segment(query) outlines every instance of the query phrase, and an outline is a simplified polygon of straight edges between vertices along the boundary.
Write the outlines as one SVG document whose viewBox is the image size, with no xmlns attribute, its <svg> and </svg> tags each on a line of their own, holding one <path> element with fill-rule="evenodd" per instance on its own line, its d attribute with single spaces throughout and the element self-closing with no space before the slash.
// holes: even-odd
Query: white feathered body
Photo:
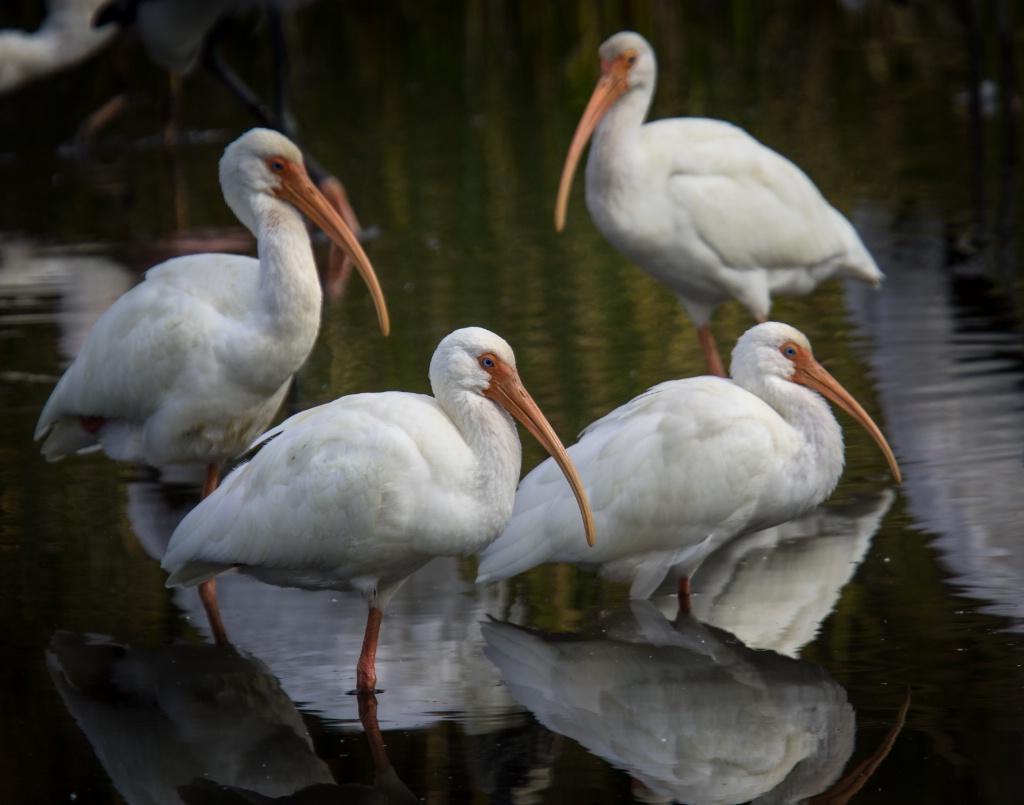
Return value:
<svg viewBox="0 0 1024 805">
<path fill-rule="evenodd" d="M 228 147 L 221 161 L 221 182 L 225 197 L 241 222 L 257 236 L 259 258 L 215 253 L 174 258 L 149 270 L 140 284 L 123 295 L 95 323 L 76 358 L 56 385 L 40 416 L 34 438 L 46 438 L 41 451 L 51 462 L 77 451 L 100 447 L 114 459 L 143 462 L 152 466 L 219 464 L 242 453 L 271 423 L 293 377 L 312 349 L 319 329 L 322 294 L 306 226 L 296 207 L 274 196 L 277 180 L 266 168 L 265 155 L 282 153 L 301 164 L 301 151 L 276 132 L 253 130 Z"/>
<path fill-rule="evenodd" d="M 824 198 L 816 186 L 800 168 L 738 127 L 724 121 L 701 118 L 672 118 L 643 123 L 653 96 L 656 74 L 653 50 L 638 34 L 624 33 L 612 38 L 635 48 L 641 54 L 629 77 L 630 89 L 615 102 L 595 129 L 586 168 L 586 201 L 593 220 L 604 236 L 633 262 L 674 291 L 697 325 L 706 323 L 712 308 L 734 297 L 758 320 L 768 319 L 772 293 L 803 294 L 830 277 L 849 277 L 878 285 L 884 277 L 849 221 Z"/>
<path fill-rule="evenodd" d="M 594 548 L 584 546 L 572 496 L 563 490 L 557 465 L 547 460 L 522 479 L 511 520 L 499 539 L 483 553 L 477 582 L 501 580 L 546 562 L 567 562 L 601 566 L 604 576 L 633 583 L 629 594 L 635 598 L 648 598 L 670 572 L 688 576 L 708 553 L 735 535 L 774 526 L 806 512 L 827 497 L 835 487 L 843 467 L 842 432 L 823 397 L 778 377 L 771 385 L 781 393 L 769 402 L 733 381 L 710 376 L 663 382 L 590 425 L 568 452 L 581 477 L 595 517 L 597 539 Z"/>
<path fill-rule="evenodd" d="M 176 258 L 149 270 L 144 281 L 122 297 L 96 322 L 76 359 L 58 382 L 40 417 L 36 438 L 52 427 L 42 452 L 50 461 L 98 444 L 113 458 L 156 465 L 220 463 L 242 452 L 271 423 L 294 375 L 313 347 L 319 326 L 320 293 L 314 271 L 311 282 L 295 292 L 298 313 L 280 318 L 262 309 L 259 262 L 252 258 L 221 253 Z M 79 424 L 79 417 L 101 417 L 107 421 L 96 434 L 90 434 Z"/>
<path fill-rule="evenodd" d="M 513 421 L 495 402 L 478 396 L 457 424 L 433 397 L 401 392 L 351 395 L 291 417 L 264 437 L 269 439 L 252 461 L 233 471 L 207 500 L 185 518 L 172 537 L 162 566 L 173 572 L 167 584 L 194 584 L 233 566 L 268 583 L 308 589 L 355 589 L 381 609 L 406 577 L 437 555 L 473 555 L 495 538 L 509 519 L 521 462 L 521 448 Z"/>
</svg>

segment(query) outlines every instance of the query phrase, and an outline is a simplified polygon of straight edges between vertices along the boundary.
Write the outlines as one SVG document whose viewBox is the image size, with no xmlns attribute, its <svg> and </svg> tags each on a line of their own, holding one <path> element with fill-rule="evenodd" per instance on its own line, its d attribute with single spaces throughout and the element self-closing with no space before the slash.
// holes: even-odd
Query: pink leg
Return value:
<svg viewBox="0 0 1024 805">
<path fill-rule="evenodd" d="M 382 618 L 382 610 L 372 606 L 369 610 L 361 653 L 357 666 L 357 694 L 373 694 L 376 689 L 375 657 Z"/>
<path fill-rule="evenodd" d="M 327 263 L 322 280 L 322 285 L 327 296 L 332 299 L 342 296 L 353 267 L 352 260 L 332 242 L 329 250 Z M 318 187 L 352 231 L 358 236 L 361 226 L 342 183 L 336 177 L 330 176 L 318 182 Z"/>
<path fill-rule="evenodd" d="M 721 377 L 726 377 L 726 375 L 715 341 L 711 332 L 709 323 L 706 323 L 698 327 L 698 334 L 700 342 L 705 358 L 709 374 Z"/>
<path fill-rule="evenodd" d="M 228 646 L 229 642 L 219 609 L 216 592 L 216 579 L 211 579 L 198 585 L 199 596 L 207 615 L 208 621 L 217 646 Z M 205 499 L 217 488 L 219 481 L 220 469 L 219 465 L 211 464 L 207 466 L 202 492 L 201 499 Z"/>
<path fill-rule="evenodd" d="M 216 646 L 226 646 L 230 645 L 221 617 L 217 601 L 216 588 L 216 579 L 211 579 L 197 585 L 199 596 L 207 615 L 208 620 L 215 642 Z"/>
</svg>

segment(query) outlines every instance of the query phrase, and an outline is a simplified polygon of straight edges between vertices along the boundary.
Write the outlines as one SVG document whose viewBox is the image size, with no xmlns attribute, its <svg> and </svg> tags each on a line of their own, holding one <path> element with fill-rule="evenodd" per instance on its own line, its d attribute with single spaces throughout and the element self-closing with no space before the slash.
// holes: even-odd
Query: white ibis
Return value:
<svg viewBox="0 0 1024 805">
<path fill-rule="evenodd" d="M 321 227 L 338 246 L 351 254 L 373 297 L 382 333 L 390 330 L 383 294 L 371 265 L 357 240 L 306 174 L 300 150 L 284 136 L 269 130 L 253 129 L 228 146 L 220 162 L 220 180 L 225 199 L 241 222 L 256 236 L 259 258 L 211 253 L 174 258 L 147 271 L 144 281 L 118 299 L 95 323 L 76 358 L 58 382 L 41 413 L 35 435 L 47 460 L 56 461 L 71 453 L 101 448 L 113 459 L 144 463 L 157 468 L 175 465 L 205 465 L 204 498 L 217 484 L 221 463 L 242 453 L 271 423 L 296 373 L 312 349 L 319 329 L 322 296 L 309 236 L 300 211 Z M 202 592 L 213 596 L 209 584 Z"/>
<path fill-rule="evenodd" d="M 253 458 L 226 477 L 223 484 L 186 517 L 172 535 L 162 566 L 171 573 L 167 586 L 199 584 L 233 568 L 271 584 L 308 589 L 358 590 L 370 607 L 362 650 L 357 666 L 357 692 L 372 693 L 376 684 L 374 662 L 383 609 L 405 579 L 435 556 L 472 555 L 500 534 L 511 513 L 521 465 L 521 447 L 511 413 L 539 440 L 560 466 L 578 503 L 588 544 L 593 542 L 593 522 L 579 478 L 556 435 L 520 381 L 511 348 L 503 339 L 479 327 L 455 330 L 440 342 L 429 367 L 434 397 L 402 392 L 351 395 L 291 417 L 259 440 L 265 444 Z"/>
<path fill-rule="evenodd" d="M 673 291 L 696 326 L 710 374 L 725 375 L 710 329 L 710 315 L 716 306 L 735 298 L 761 323 L 768 319 L 772 293 L 805 294 L 830 277 L 849 277 L 878 285 L 885 278 L 848 220 L 829 204 L 802 169 L 729 122 L 702 118 L 673 118 L 644 123 L 655 89 L 657 71 L 655 55 L 649 43 L 637 33 L 626 31 L 610 37 L 599 49 L 601 76 L 577 127 L 565 161 L 556 203 L 555 228 L 563 230 L 572 180 L 584 147 L 593 135 L 586 171 L 586 202 L 594 222 L 605 237 L 636 264 Z"/>
<path fill-rule="evenodd" d="M 868 430 L 880 446 L 898 483 L 901 477 L 894 456 L 877 426 L 862 408 L 814 358 L 807 337 L 789 325 L 769 321 L 753 327 L 740 338 L 733 353 L 730 379 L 704 376 L 661 383 L 590 425 L 568 451 L 583 480 L 601 538 L 591 551 L 576 550 L 579 527 L 569 516 L 567 501 L 548 461 L 538 466 L 521 482 L 511 520 L 502 535 L 483 552 L 477 583 L 507 578 L 549 561 L 599 565 L 606 577 L 631 583 L 630 597 L 647 599 L 667 576 L 677 578 L 681 609 L 688 606 L 689 578 L 709 552 L 736 536 L 785 522 L 810 510 L 833 492 L 844 464 L 842 432 L 824 397 L 841 407 Z"/>
</svg>

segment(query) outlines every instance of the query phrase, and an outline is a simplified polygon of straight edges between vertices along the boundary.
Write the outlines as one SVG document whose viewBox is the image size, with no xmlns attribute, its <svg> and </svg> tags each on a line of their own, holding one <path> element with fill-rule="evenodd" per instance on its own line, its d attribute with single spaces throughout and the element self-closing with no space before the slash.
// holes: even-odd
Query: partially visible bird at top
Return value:
<svg viewBox="0 0 1024 805">
<path fill-rule="evenodd" d="M 149 59 L 169 75 L 169 95 L 164 124 L 163 136 L 173 172 L 177 170 L 178 128 L 186 76 L 194 74 L 201 67 L 221 83 L 252 116 L 258 125 L 277 130 L 301 147 L 297 123 L 289 107 L 289 63 L 285 35 L 286 15 L 310 4 L 314 0 L 102 0 L 93 22 L 98 31 L 118 29 L 135 33 Z M 271 47 L 273 90 L 272 100 L 264 100 L 225 59 L 220 43 L 243 19 L 265 17 Z M 346 224 L 358 237 L 362 228 L 342 182 L 303 148 L 306 168 L 317 187 L 333 205 Z M 129 105 L 129 92 L 121 91 L 106 102 L 83 123 L 76 139 L 80 145 L 88 143 Z M 342 295 L 352 268 L 351 259 L 332 244 L 322 282 L 329 299 Z M 185 207 L 185 193 L 177 191 L 175 201 L 177 207 Z M 122 81 L 127 87 L 133 80 L 122 67 Z M 184 225 L 185 211 L 176 210 L 180 225 Z M 251 48 L 258 43 L 254 36 Z"/>
<path fill-rule="evenodd" d="M 732 380 L 706 376 L 663 382 L 591 424 L 567 451 L 583 480 L 600 538 L 592 550 L 578 550 L 579 528 L 553 466 L 547 460 L 522 479 L 511 519 L 501 536 L 482 552 L 477 583 L 506 579 L 544 563 L 567 562 L 598 566 L 605 577 L 630 584 L 630 597 L 642 599 L 651 596 L 665 579 L 676 579 L 681 610 L 688 611 L 691 576 L 710 553 L 736 536 L 774 526 L 804 514 L 829 496 L 837 484 L 844 465 L 843 435 L 825 397 L 840 407 L 866 428 L 880 447 L 898 484 L 901 472 L 880 430 L 850 394 L 814 359 L 807 337 L 789 325 L 770 321 L 751 328 L 737 341 L 731 365 Z"/>
<path fill-rule="evenodd" d="M 592 138 L 586 169 L 586 204 L 596 225 L 608 241 L 637 265 L 674 292 L 697 329 L 709 374 L 725 374 L 710 328 L 711 313 L 721 303 L 735 298 L 761 323 L 768 319 L 773 294 L 803 294 L 832 277 L 851 278 L 877 285 L 885 278 L 849 221 L 828 202 L 803 170 L 735 125 L 719 120 L 691 117 L 662 119 L 645 123 L 655 89 L 657 68 L 654 50 L 642 35 L 626 30 L 611 37 L 599 47 L 601 76 L 573 136 L 562 172 L 555 210 L 555 228 L 563 230 L 573 177 L 586 143 Z"/>
<path fill-rule="evenodd" d="M 277 586 L 317 589 L 356 590 L 366 599 L 369 610 L 356 676 L 358 693 L 372 693 L 376 686 L 375 657 L 383 610 L 405 580 L 434 557 L 475 554 L 501 533 L 511 513 L 521 466 L 521 447 L 513 415 L 548 449 L 582 518 L 581 540 L 594 544 L 593 522 L 583 489 L 559 439 L 522 384 L 510 346 L 498 336 L 480 327 L 456 330 L 441 341 L 431 360 L 429 375 L 434 396 L 397 392 L 350 395 L 295 415 L 261 437 L 259 453 L 227 476 L 222 485 L 184 518 L 172 536 L 162 563 L 170 573 L 167 585 L 193 586 L 233 569 Z M 214 635 L 226 633 L 218 614 L 207 609 Z"/>
<path fill-rule="evenodd" d="M 97 30 L 91 25 L 93 13 L 108 0 L 46 0 L 47 14 L 36 31 L 30 32 L 13 29 L 0 29 L 0 94 L 12 92 L 28 84 L 60 71 L 69 69 L 88 59 L 111 42 L 118 32 L 116 25 Z"/>
</svg>

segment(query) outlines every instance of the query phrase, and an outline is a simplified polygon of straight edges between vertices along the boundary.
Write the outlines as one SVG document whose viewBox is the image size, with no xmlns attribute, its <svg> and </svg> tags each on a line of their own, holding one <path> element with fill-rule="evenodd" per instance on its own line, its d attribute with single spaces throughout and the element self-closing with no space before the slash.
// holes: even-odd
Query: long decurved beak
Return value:
<svg viewBox="0 0 1024 805">
<path fill-rule="evenodd" d="M 390 331 L 389 317 L 382 289 L 368 257 L 355 236 L 328 200 L 316 187 L 303 169 L 295 164 L 294 169 L 283 175 L 277 195 L 291 203 L 308 217 L 344 252 L 350 257 L 369 290 L 375 306 L 382 335 L 387 336 Z"/>
<path fill-rule="evenodd" d="M 564 229 L 569 196 L 574 175 L 585 147 L 597 126 L 608 110 L 628 87 L 627 80 L 628 66 L 624 60 L 618 59 L 602 65 L 602 73 L 575 131 L 563 168 L 556 201 L 555 220 L 556 231 L 560 232 Z"/>
<path fill-rule="evenodd" d="M 583 519 L 585 535 L 589 546 L 593 546 L 595 541 L 595 529 L 593 517 L 583 484 L 570 458 L 554 430 L 522 384 L 516 370 L 510 366 L 502 366 L 508 370 L 492 375 L 492 382 L 482 393 L 500 404 L 531 432 L 558 464 L 569 483 L 577 500 Z"/>
<path fill-rule="evenodd" d="M 810 355 L 804 355 L 800 360 L 795 362 L 795 371 L 791 380 L 819 393 L 830 400 L 849 414 L 863 426 L 874 439 L 880 448 L 888 463 L 895 481 L 899 485 L 902 480 L 900 471 L 893 453 L 879 428 L 854 398 Z"/>
</svg>

